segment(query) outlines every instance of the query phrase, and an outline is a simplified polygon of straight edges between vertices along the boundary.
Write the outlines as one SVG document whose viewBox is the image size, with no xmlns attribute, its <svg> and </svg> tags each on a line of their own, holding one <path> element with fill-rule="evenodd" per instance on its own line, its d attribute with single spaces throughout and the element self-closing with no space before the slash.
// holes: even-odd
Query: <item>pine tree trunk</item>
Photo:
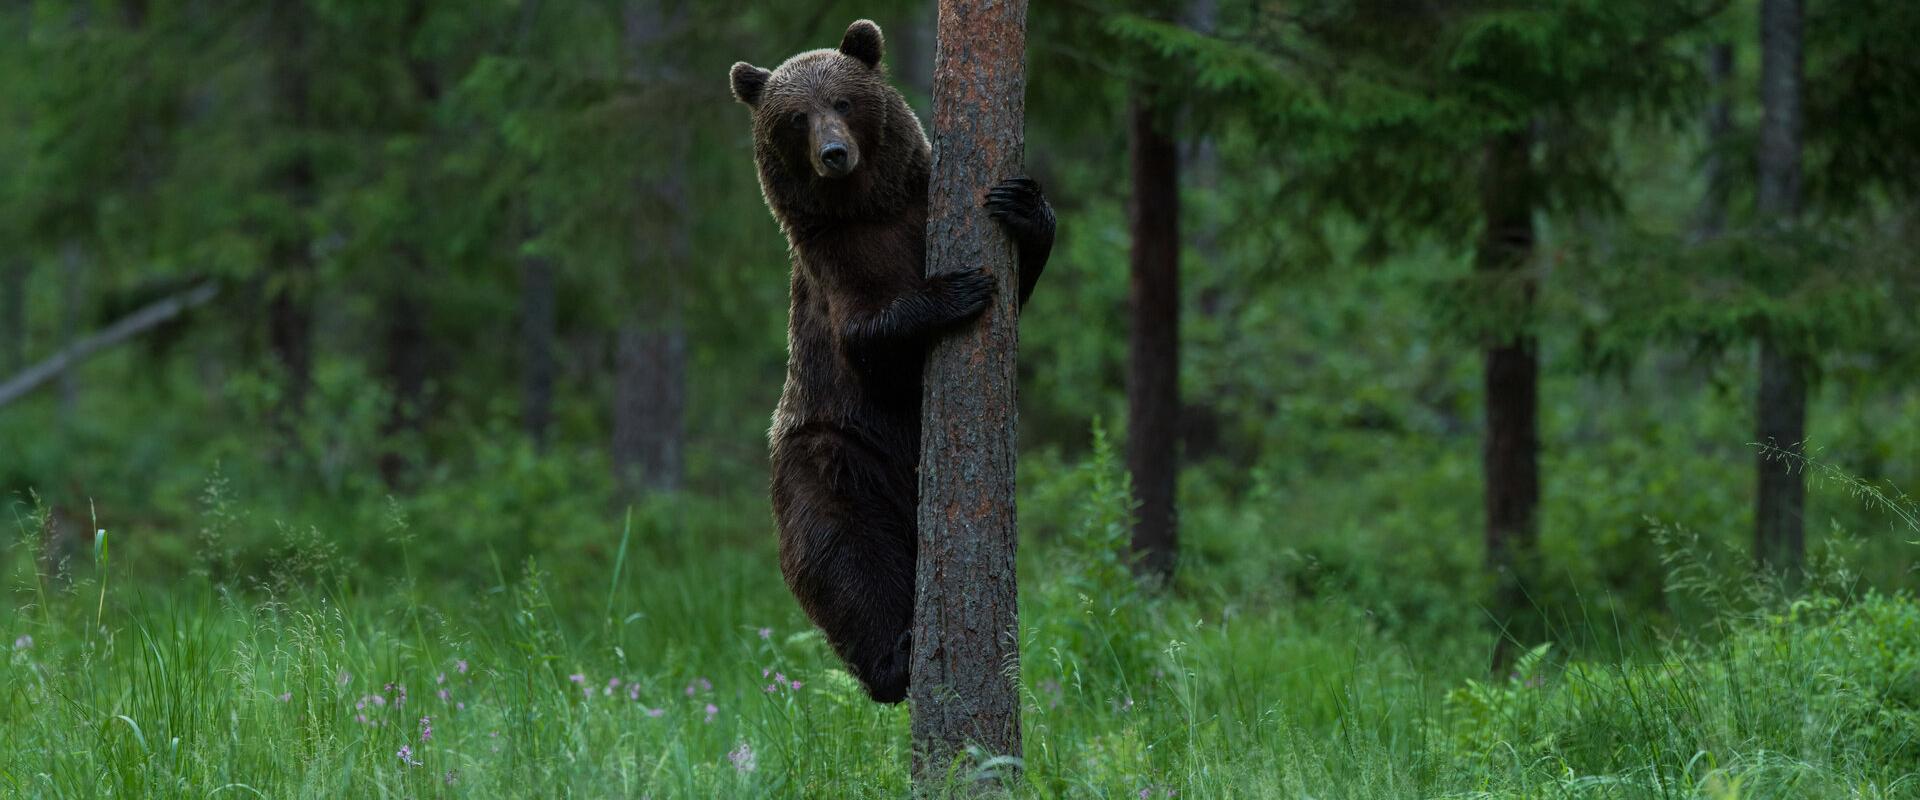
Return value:
<svg viewBox="0 0 1920 800">
<path fill-rule="evenodd" d="M 1710 46 L 1707 56 L 1707 73 L 1711 96 L 1705 120 L 1706 155 L 1703 164 L 1705 188 L 1696 229 L 1696 240 L 1707 241 L 1721 236 L 1726 226 L 1728 196 L 1730 192 L 1730 176 L 1726 158 L 1733 132 L 1732 108 L 1729 90 L 1732 79 L 1732 48 L 1730 44 L 1717 43 Z"/>
<path fill-rule="evenodd" d="M 942 0 L 939 5 L 932 122 L 934 157 L 930 188 L 927 272 L 932 275 L 984 268 L 994 275 L 1000 288 L 982 319 L 931 346 L 924 374 L 919 494 L 917 578 L 911 676 L 913 775 L 919 793 L 936 793 L 950 774 L 971 775 L 975 765 L 963 763 L 969 745 L 988 757 L 1020 755 L 1015 495 L 1017 292 L 1012 244 L 980 207 L 986 188 L 1023 170 L 1025 0 Z"/>
<path fill-rule="evenodd" d="M 312 358 L 314 269 L 305 213 L 313 198 L 316 182 L 311 160 L 302 146 L 275 167 L 277 188 L 295 219 L 278 223 L 282 228 L 270 246 L 267 285 L 268 340 L 281 372 L 282 390 L 274 416 L 284 438 L 290 440 L 304 413 L 312 381 Z M 309 118 L 309 83 L 305 27 L 308 23 L 298 0 L 282 0 L 274 5 L 270 21 L 274 58 L 272 80 L 274 88 L 275 117 L 283 136 L 304 136 Z"/>
<path fill-rule="evenodd" d="M 1129 109 L 1129 152 L 1133 187 L 1129 218 L 1132 235 L 1129 296 L 1130 319 L 1129 342 L 1127 459 L 1138 509 L 1131 545 L 1142 573 L 1164 580 L 1171 576 L 1178 553 L 1176 502 L 1180 408 L 1179 385 L 1179 158 L 1175 141 L 1162 131 L 1153 109 L 1144 99 L 1136 95 Z"/>
<path fill-rule="evenodd" d="M 1495 653 L 1494 670 L 1503 669 L 1510 657 L 1510 622 L 1527 604 L 1527 585 L 1537 547 L 1537 509 L 1540 495 L 1538 419 L 1538 344 L 1532 333 L 1517 331 L 1494 336 L 1484 355 L 1485 437 L 1483 444 L 1483 482 L 1486 519 L 1485 554 L 1497 584 L 1493 611 L 1503 630 Z M 1530 309 L 1536 289 L 1529 267 L 1535 240 L 1532 218 L 1531 134 L 1524 130 L 1497 135 L 1488 145 L 1481 188 L 1484 229 L 1476 253 L 1476 269 L 1505 325 L 1517 326 Z"/>
<path fill-rule="evenodd" d="M 408 446 L 428 422 L 426 389 L 433 362 L 427 322 L 430 292 L 434 272 L 423 242 L 417 238 L 404 240 L 394 249 L 398 273 L 387 276 L 382 311 L 385 338 L 383 371 L 388 390 L 390 406 L 383 427 L 385 442 L 378 462 L 385 485 L 397 489 L 406 472 Z M 442 93 L 433 62 L 425 57 L 408 57 L 406 64 L 413 91 L 412 101 L 429 110 L 439 102 Z M 418 172 L 407 175 L 415 214 L 422 214 L 434 203 Z M 411 0 L 405 23 L 409 38 L 417 36 L 426 24 L 427 4 L 422 0 Z M 433 142 L 431 123 L 424 123 L 418 133 L 425 142 Z M 415 234 L 425 228 L 422 218 L 414 228 Z"/>
<path fill-rule="evenodd" d="M 626 497 L 635 498 L 651 492 L 673 491 L 680 487 L 683 471 L 686 339 L 679 325 L 661 325 L 657 321 L 631 320 L 617 332 L 615 404 L 613 443 L 614 470 Z"/>
<path fill-rule="evenodd" d="M 555 378 L 556 303 L 553 265 L 547 258 L 539 256 L 523 256 L 520 263 L 521 281 L 520 306 L 522 349 L 522 427 L 538 451 L 545 452 L 552 420 L 553 395 Z"/>
<path fill-rule="evenodd" d="M 1797 220 L 1801 205 L 1802 89 L 1802 17 L 1800 0 L 1763 0 L 1761 10 L 1761 90 L 1763 111 L 1760 134 L 1757 209 L 1763 225 L 1789 226 Z M 1758 458 L 1755 547 L 1757 560 L 1763 569 L 1795 572 L 1804 559 L 1803 521 L 1805 489 L 1798 463 L 1764 451 Z M 1804 359 L 1783 349 L 1782 343 L 1769 337 L 1760 346 L 1756 436 L 1759 443 L 1802 455 L 1806 427 L 1807 367 Z"/>
<path fill-rule="evenodd" d="M 649 492 L 677 490 L 682 484 L 684 467 L 687 341 L 682 315 L 682 272 L 691 257 L 691 245 L 686 210 L 686 160 L 692 144 L 684 133 L 668 133 L 663 144 L 663 173 L 635 182 L 641 217 L 634 222 L 634 276 L 628 283 L 638 289 L 632 313 L 616 332 L 616 369 L 612 459 L 618 483 L 629 500 Z M 630 0 L 623 9 L 624 37 L 633 62 L 631 74 L 638 81 L 666 86 L 675 78 L 671 65 L 660 61 L 659 50 L 687 23 L 684 5 L 648 0 Z"/>
<path fill-rule="evenodd" d="M 430 361 L 428 351 L 429 342 L 425 319 L 426 307 L 417 294 L 416 281 L 402 281 L 391 287 L 383 306 L 384 341 L 382 369 L 388 388 L 390 406 L 383 427 L 385 441 L 379 464 L 384 483 L 390 488 L 397 487 L 407 469 L 405 439 L 420 430 L 424 421 L 425 390 Z M 401 261 L 418 281 L 424 281 L 426 270 L 417 253 L 409 252 L 401 255 Z"/>
</svg>

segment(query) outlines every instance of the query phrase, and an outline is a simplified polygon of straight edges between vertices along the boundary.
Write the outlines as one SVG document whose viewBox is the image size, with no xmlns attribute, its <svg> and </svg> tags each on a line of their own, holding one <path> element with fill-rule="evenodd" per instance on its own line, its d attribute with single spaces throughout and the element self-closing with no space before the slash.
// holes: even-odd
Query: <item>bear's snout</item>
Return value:
<svg viewBox="0 0 1920 800">
<path fill-rule="evenodd" d="M 850 132 L 845 124 L 835 119 L 827 119 L 817 125 L 814 131 L 813 166 L 818 175 L 825 178 L 840 178 L 852 173 L 859 164 L 859 154 Z"/>
</svg>

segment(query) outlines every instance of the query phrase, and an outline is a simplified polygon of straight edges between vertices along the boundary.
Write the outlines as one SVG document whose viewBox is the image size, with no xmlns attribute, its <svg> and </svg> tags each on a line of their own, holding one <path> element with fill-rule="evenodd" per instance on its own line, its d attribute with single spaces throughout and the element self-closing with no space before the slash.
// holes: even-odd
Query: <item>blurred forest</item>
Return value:
<svg viewBox="0 0 1920 800">
<path fill-rule="evenodd" d="M 1187 785 L 1186 797 L 1297 794 L 1276 784 L 1186 783 L 1172 739 L 1234 759 L 1336 728 L 1365 739 L 1340 755 L 1268 766 L 1333 796 L 1430 796 L 1449 786 L 1504 786 L 1536 798 L 1557 767 L 1461 783 L 1398 722 L 1339 723 L 1380 703 L 1381 720 L 1441 702 L 1507 722 L 1499 681 L 1559 658 L 1615 664 L 1762 635 L 1727 623 L 1774 607 L 1762 584 L 1832 599 L 1825 615 L 1871 594 L 1899 633 L 1863 628 L 1906 660 L 1868 670 L 1897 684 L 1847 695 L 1906 720 L 1832 767 L 1836 786 L 1899 787 L 1920 756 L 1897 730 L 1920 715 L 1920 620 L 1913 601 L 1920 438 L 1920 5 L 1900 0 L 1297 0 L 1042 0 L 1028 14 L 1027 163 L 1059 214 L 1059 243 L 1020 326 L 1020 508 L 1029 699 L 1028 774 L 1040 796 L 1105 796 Z M 365 656 L 383 669 L 458 653 L 425 640 L 472 642 L 393 610 L 451 598 L 514 597 L 580 636 L 525 640 L 660 672 L 665 694 L 728 663 L 742 625 L 805 629 L 774 568 L 765 436 L 785 367 L 788 256 L 755 182 L 747 112 L 728 96 L 727 67 L 834 45 L 853 18 L 881 24 L 892 77 L 925 121 L 935 38 L 933 0 L 730 3 L 678 0 L 32 0 L 0 6 L 0 504 L 9 523 L 7 639 L 32 631 L 49 659 L 64 618 L 77 667 L 114 605 L 106 575 L 152 597 L 210 586 L 194 608 L 322 595 L 423 640 Z M 1086 701 L 1093 714 L 1150 705 L 1147 675 L 1189 675 L 1171 638 L 1211 654 L 1220 685 L 1166 689 L 1162 735 L 1108 735 L 1131 724 L 1051 721 L 1046 710 L 1094 680 L 1045 656 L 1082 653 L 1139 682 Z M 862 708 L 839 720 L 844 762 L 760 743 L 761 772 L 707 753 L 726 780 L 825 770 L 764 791 L 832 796 L 833 781 L 868 780 L 862 724 L 897 733 L 903 718 Z M 1694 751 L 1651 746 L 1623 774 L 1695 781 Z M 1302 671 L 1355 675 L 1356 647 L 1396 661 L 1343 690 L 1318 688 Z M 39 751 L 0 754 L 0 773 L 22 782 L 62 748 L 49 728 Z M 667 794 L 704 795 L 721 777 L 648 763 Z M 502 787 L 589 780 L 550 754 Z M 1632 761 L 1640 749 L 1565 732 L 1538 741 Z M 1772 773 L 1736 796 L 1824 796 Z M 0 722 L 26 720 L 30 680 L 8 678 Z M 161 785 L 136 758 L 111 769 L 128 793 Z M 1341 783 L 1374 763 L 1417 766 L 1385 783 Z M 188 784 L 238 782 L 210 755 Z M 1084 749 L 1043 744 L 1046 730 L 1087 732 Z M 1239 637 L 1182 626 L 1250 619 Z M 1082 628 L 1081 602 L 1109 611 L 1107 628 Z M 86 596 L 61 617 L 47 586 Z M 1261 702 L 1303 715 L 1268 728 Z M 1453 728 L 1462 753 L 1492 743 Z"/>
</svg>

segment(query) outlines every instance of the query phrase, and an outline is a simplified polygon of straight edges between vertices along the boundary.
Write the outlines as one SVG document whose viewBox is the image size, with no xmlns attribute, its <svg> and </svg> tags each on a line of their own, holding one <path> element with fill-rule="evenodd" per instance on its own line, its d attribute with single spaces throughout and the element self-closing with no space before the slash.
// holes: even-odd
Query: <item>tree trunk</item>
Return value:
<svg viewBox="0 0 1920 800">
<path fill-rule="evenodd" d="M 25 341 L 27 329 L 26 283 L 31 263 L 24 258 L 8 261 L 4 273 L 0 273 L 0 365 L 4 365 L 2 371 L 10 373 L 18 370 L 24 365 L 26 356 Z"/>
<path fill-rule="evenodd" d="M 1018 295 L 1013 246 L 980 206 L 984 191 L 998 181 L 1021 174 L 1023 167 L 1025 0 L 942 0 L 939 5 L 932 123 L 934 156 L 930 187 L 927 264 L 929 276 L 985 268 L 1000 287 L 981 320 L 932 344 L 925 367 L 919 492 L 917 576 L 911 674 L 913 773 L 918 791 L 932 794 L 953 773 L 970 776 L 978 765 L 959 763 L 971 745 L 987 757 L 1020 756 L 1015 491 L 1017 307 Z"/>
<path fill-rule="evenodd" d="M 634 277 L 628 284 L 640 288 L 629 315 L 616 332 L 616 367 L 612 458 L 617 480 L 629 499 L 648 492 L 678 490 L 684 478 L 687 337 L 682 315 L 682 271 L 692 255 L 686 210 L 686 161 L 692 143 L 683 130 L 662 134 L 662 172 L 635 181 L 639 213 L 634 225 Z M 672 65 L 658 54 L 687 23 L 685 4 L 632 0 L 624 7 L 624 38 L 633 60 L 631 75 L 638 84 L 669 85 L 678 80 Z"/>
<path fill-rule="evenodd" d="M 521 330 L 523 354 L 522 373 L 522 426 L 538 452 L 546 450 L 552 418 L 553 392 L 555 378 L 556 302 L 553 265 L 547 258 L 539 256 L 523 256 L 520 263 L 521 281 Z"/>
<path fill-rule="evenodd" d="M 283 437 L 289 440 L 303 415 L 312 381 L 313 294 L 315 279 L 306 212 L 313 200 L 316 178 L 305 146 L 295 145 L 295 151 L 275 167 L 275 184 L 294 220 L 278 222 L 282 227 L 270 245 L 267 284 L 268 342 L 281 371 L 282 391 L 275 413 Z M 276 119 L 283 137 L 296 138 L 306 135 L 309 118 L 309 82 L 307 58 L 306 21 L 299 0 L 281 0 L 271 11 L 271 35 L 275 51 L 272 76 Z"/>
<path fill-rule="evenodd" d="M 1171 576 L 1178 553 L 1176 502 L 1180 408 L 1179 387 L 1179 158 L 1175 141 L 1163 131 L 1151 105 L 1137 94 L 1129 107 L 1129 153 L 1132 177 L 1129 342 L 1127 459 L 1138 509 L 1131 543 L 1141 573 L 1163 580 Z"/>
<path fill-rule="evenodd" d="M 650 492 L 673 491 L 680 487 L 683 469 L 686 339 L 679 325 L 658 325 L 644 320 L 631 320 L 618 330 L 616 345 L 616 374 L 613 449 L 614 468 L 626 497 L 633 498 Z"/>
<path fill-rule="evenodd" d="M 1728 197 L 1730 190 L 1727 156 L 1733 132 L 1732 110 L 1729 89 L 1732 79 L 1732 46 L 1726 43 L 1715 43 L 1708 48 L 1707 71 L 1711 101 L 1707 111 L 1705 128 L 1706 154 L 1703 163 L 1705 186 L 1696 233 L 1696 240 L 1705 241 L 1721 236 L 1726 226 Z"/>
<path fill-rule="evenodd" d="M 1481 189 L 1484 228 L 1476 253 L 1476 269 L 1507 331 L 1493 336 L 1484 355 L 1485 431 L 1483 454 L 1486 559 L 1497 583 L 1493 611 L 1503 630 L 1493 659 L 1496 672 L 1510 660 L 1511 621 L 1528 603 L 1527 583 L 1537 548 L 1537 509 L 1540 493 L 1538 466 L 1538 358 L 1536 337 L 1520 327 L 1529 313 L 1536 289 L 1530 265 L 1534 242 L 1530 132 L 1521 130 L 1497 135 L 1487 146 Z"/>
<path fill-rule="evenodd" d="M 384 338 L 382 371 L 387 382 L 390 406 L 382 428 L 385 441 L 378 464 L 384 481 L 389 488 L 396 488 L 406 472 L 407 460 L 406 440 L 421 429 L 424 419 L 425 390 L 430 361 L 428 350 L 429 341 L 425 318 L 427 307 L 419 298 L 418 284 L 427 280 L 426 270 L 418 254 L 410 249 L 399 257 L 413 280 L 402 281 L 390 288 L 383 304 Z"/>
<path fill-rule="evenodd" d="M 1802 17 L 1800 0 L 1763 0 L 1761 11 L 1761 89 L 1763 112 L 1760 135 L 1757 210 L 1763 224 L 1783 228 L 1796 223 L 1801 204 L 1802 92 Z M 1804 481 L 1795 459 L 1763 451 L 1758 458 L 1755 552 L 1761 568 L 1795 572 L 1804 559 Z M 1779 448 L 1796 457 L 1804 454 L 1808 365 L 1803 357 L 1788 351 L 1769 333 L 1760 346 L 1756 436 L 1760 444 Z"/>
<path fill-rule="evenodd" d="M 384 330 L 384 372 L 390 404 L 383 428 L 383 450 L 378 461 L 384 484 L 390 489 L 398 488 L 407 471 L 409 445 L 416 442 L 427 421 L 426 387 L 433 363 L 427 321 L 433 274 L 425 243 L 417 238 L 405 238 L 393 249 L 397 272 L 386 276 L 381 312 Z M 408 57 L 406 64 L 413 92 L 412 101 L 430 112 L 443 94 L 433 61 L 423 57 Z M 405 26 L 409 39 L 419 36 L 426 23 L 427 6 L 423 0 L 414 0 L 409 5 Z M 407 176 L 416 215 L 433 204 L 433 199 L 417 170 Z M 431 148 L 436 140 L 431 122 L 424 122 L 416 133 Z M 422 216 L 409 233 L 417 237 L 425 226 Z"/>
</svg>

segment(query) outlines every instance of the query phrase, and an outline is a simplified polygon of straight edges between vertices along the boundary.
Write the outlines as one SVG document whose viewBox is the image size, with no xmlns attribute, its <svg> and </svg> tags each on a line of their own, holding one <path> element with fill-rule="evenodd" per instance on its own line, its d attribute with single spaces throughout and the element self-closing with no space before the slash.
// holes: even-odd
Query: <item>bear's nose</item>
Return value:
<svg viewBox="0 0 1920 800">
<path fill-rule="evenodd" d="M 824 146 L 820 153 L 821 162 L 830 169 L 841 170 L 846 168 L 848 159 L 848 150 L 844 145 L 837 143 L 831 143 Z"/>
</svg>

